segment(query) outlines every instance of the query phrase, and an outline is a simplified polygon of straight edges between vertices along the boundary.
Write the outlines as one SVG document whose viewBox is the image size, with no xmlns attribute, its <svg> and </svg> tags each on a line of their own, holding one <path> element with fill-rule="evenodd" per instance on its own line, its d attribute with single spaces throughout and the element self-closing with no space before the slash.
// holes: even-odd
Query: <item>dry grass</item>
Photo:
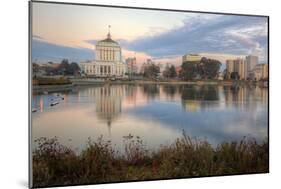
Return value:
<svg viewBox="0 0 281 189">
<path fill-rule="evenodd" d="M 172 144 L 168 146 L 162 146 L 156 151 L 151 151 L 146 149 L 139 137 L 126 140 L 124 143 L 125 154 L 121 154 L 113 149 L 110 141 L 104 141 L 102 137 L 94 141 L 89 138 L 87 147 L 81 153 L 77 154 L 71 149 L 58 143 L 57 138 L 48 139 L 42 138 L 36 140 L 38 147 L 33 153 L 33 177 L 34 187 L 64 185 L 124 181 L 187 177 L 249 173 L 259 173 L 268 172 L 269 161 L 268 152 L 268 142 L 258 143 L 253 139 L 247 139 L 245 138 L 238 142 L 225 142 L 214 148 L 206 141 L 186 136 L 184 132 L 182 137 L 178 139 Z"/>
</svg>

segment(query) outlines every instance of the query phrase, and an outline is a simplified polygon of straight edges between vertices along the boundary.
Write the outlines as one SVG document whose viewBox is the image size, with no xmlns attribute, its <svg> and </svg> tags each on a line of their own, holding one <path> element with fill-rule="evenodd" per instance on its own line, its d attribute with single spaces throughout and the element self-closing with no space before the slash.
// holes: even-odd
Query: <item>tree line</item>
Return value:
<svg viewBox="0 0 281 189">
<path fill-rule="evenodd" d="M 178 74 L 174 65 L 170 66 L 166 66 L 165 70 L 163 72 L 162 76 L 169 79 L 176 78 L 183 80 L 205 79 L 216 79 L 218 76 L 221 64 L 221 62 L 217 60 L 213 59 L 209 59 L 204 57 L 199 61 L 185 62 L 182 63 L 181 68 L 179 73 Z M 159 76 L 160 70 L 159 66 L 155 65 L 156 64 L 152 64 L 147 66 L 144 68 L 143 76 L 147 78 L 155 78 Z"/>
<path fill-rule="evenodd" d="M 200 61 L 191 62 L 187 61 L 182 63 L 181 68 L 181 72 L 180 70 L 179 76 L 182 80 L 186 80 L 203 79 L 216 79 L 218 76 L 221 64 L 221 62 L 217 60 L 203 57 Z"/>
<path fill-rule="evenodd" d="M 80 68 L 76 62 L 73 62 L 69 63 L 68 59 L 63 59 L 59 65 L 57 66 L 49 66 L 43 67 L 36 63 L 33 63 L 32 65 L 33 73 L 35 73 L 39 71 L 40 69 L 45 71 L 46 73 L 46 75 L 76 75 L 80 73 Z M 52 62 L 48 62 L 49 65 L 55 64 Z"/>
</svg>

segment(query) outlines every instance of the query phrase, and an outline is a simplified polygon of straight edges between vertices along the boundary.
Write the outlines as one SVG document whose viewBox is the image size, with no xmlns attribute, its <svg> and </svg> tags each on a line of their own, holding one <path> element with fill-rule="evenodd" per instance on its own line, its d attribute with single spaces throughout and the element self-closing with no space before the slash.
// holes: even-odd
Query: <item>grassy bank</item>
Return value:
<svg viewBox="0 0 281 189">
<path fill-rule="evenodd" d="M 169 178 L 190 177 L 217 175 L 222 175 L 248 173 L 261 173 L 268 172 L 268 163 L 269 159 L 268 154 L 268 142 L 258 143 L 253 139 L 244 139 L 238 142 L 224 142 L 213 148 L 208 142 L 189 137 L 183 134 L 183 136 L 170 145 L 166 146 L 162 146 L 157 150 L 152 151 L 147 149 L 139 137 L 124 140 L 124 153 L 121 154 L 117 151 L 113 149 L 113 145 L 108 141 L 104 141 L 102 137 L 96 140 L 89 139 L 87 147 L 81 153 L 77 154 L 71 149 L 60 144 L 56 138 L 49 139 L 45 138 L 41 138 L 36 140 L 38 147 L 33 152 L 33 181 L 34 187 L 46 186 L 67 185 L 108 182 L 157 179 Z"/>
<path fill-rule="evenodd" d="M 40 85 L 38 86 L 45 85 L 67 85 L 72 83 L 69 79 L 62 77 L 58 78 L 41 78 L 33 79 L 33 85 Z"/>
<path fill-rule="evenodd" d="M 234 85 L 239 86 L 244 86 L 249 85 L 251 86 L 253 85 L 262 86 L 260 87 L 265 86 L 264 82 L 261 81 L 253 82 L 241 80 L 238 81 L 234 80 L 198 80 L 190 81 L 170 80 L 165 81 L 145 80 L 140 80 L 116 81 L 99 81 L 80 79 L 73 79 L 71 80 L 73 84 L 78 86 L 80 85 L 84 85 L 103 84 L 150 84 L 166 84 L 181 85 L 185 84 L 194 85 L 217 85 L 230 86 Z"/>
</svg>

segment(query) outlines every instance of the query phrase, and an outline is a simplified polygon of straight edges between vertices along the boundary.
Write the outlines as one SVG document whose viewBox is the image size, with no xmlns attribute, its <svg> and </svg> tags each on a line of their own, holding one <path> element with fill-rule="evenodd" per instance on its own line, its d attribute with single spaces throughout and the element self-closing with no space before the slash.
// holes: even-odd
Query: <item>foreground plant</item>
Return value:
<svg viewBox="0 0 281 189">
<path fill-rule="evenodd" d="M 110 141 L 106 141 L 101 137 L 96 140 L 88 139 L 87 146 L 80 154 L 74 152 L 74 150 L 60 144 L 57 138 L 40 138 L 35 140 L 37 147 L 33 152 L 33 179 L 34 187 L 64 185 L 124 181 L 187 177 L 191 177 L 215 175 L 223 175 L 249 173 L 263 173 L 268 172 L 269 161 L 268 152 L 268 142 L 257 143 L 255 139 L 248 139 L 244 138 L 238 142 L 224 142 L 213 148 L 207 141 L 189 137 L 183 131 L 183 136 L 170 145 L 162 146 L 157 150 L 148 150 L 145 146 L 143 142 L 138 136 L 124 139 L 124 154 L 114 150 Z"/>
</svg>

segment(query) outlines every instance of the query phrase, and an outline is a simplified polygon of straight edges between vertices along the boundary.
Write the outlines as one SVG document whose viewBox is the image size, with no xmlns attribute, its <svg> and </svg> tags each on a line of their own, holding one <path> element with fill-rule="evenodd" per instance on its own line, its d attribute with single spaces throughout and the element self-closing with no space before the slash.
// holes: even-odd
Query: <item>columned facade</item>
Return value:
<svg viewBox="0 0 281 189">
<path fill-rule="evenodd" d="M 107 38 L 98 42 L 96 46 L 96 58 L 94 61 L 84 62 L 81 63 L 81 68 L 88 76 L 105 77 L 124 77 L 127 70 L 126 68 L 126 64 L 122 61 L 122 57 L 121 48 L 117 42 L 111 39 L 111 37 L 110 33 L 108 33 Z"/>
</svg>

